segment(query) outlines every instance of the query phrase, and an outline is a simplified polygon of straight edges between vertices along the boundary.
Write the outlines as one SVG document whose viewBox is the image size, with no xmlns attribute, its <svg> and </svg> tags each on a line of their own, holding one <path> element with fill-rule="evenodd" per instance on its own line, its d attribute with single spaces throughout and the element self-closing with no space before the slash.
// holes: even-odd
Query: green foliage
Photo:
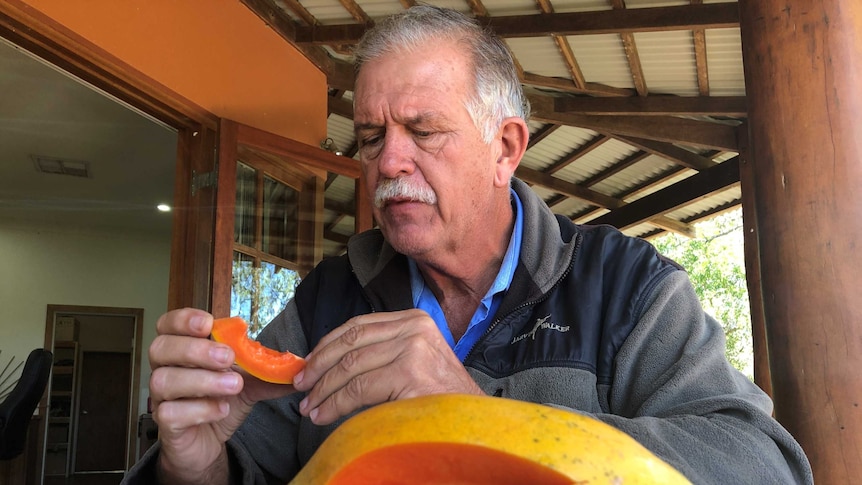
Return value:
<svg viewBox="0 0 862 485">
<path fill-rule="evenodd" d="M 744 264 L 742 210 L 736 210 L 695 225 L 699 236 L 696 240 L 673 234 L 666 235 L 651 241 L 661 253 L 682 265 L 687 271 L 704 309 L 722 323 L 727 339 L 726 354 L 730 362 L 753 380 L 753 349 L 751 331 L 751 319 Z"/>
</svg>

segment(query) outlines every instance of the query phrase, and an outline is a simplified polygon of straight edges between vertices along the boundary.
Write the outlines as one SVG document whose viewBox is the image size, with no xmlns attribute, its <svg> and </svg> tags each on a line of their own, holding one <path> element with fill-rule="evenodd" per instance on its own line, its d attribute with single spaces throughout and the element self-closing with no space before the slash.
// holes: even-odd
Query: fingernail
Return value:
<svg viewBox="0 0 862 485">
<path fill-rule="evenodd" d="M 211 348 L 209 353 L 211 358 L 217 362 L 223 364 L 230 364 L 229 350 L 225 347 L 219 346 Z"/>
<path fill-rule="evenodd" d="M 222 416 L 226 416 L 228 415 L 230 410 L 230 406 L 228 402 L 224 401 L 219 401 L 219 410 Z"/>
<path fill-rule="evenodd" d="M 235 374 L 231 373 L 219 377 L 218 383 L 223 389 L 228 390 L 235 390 L 239 383 L 239 376 Z"/>
<path fill-rule="evenodd" d="M 316 422 L 316 418 L 319 413 L 319 409 L 318 408 L 314 408 L 309 414 L 309 418 L 313 421 L 311 422 Z"/>
<path fill-rule="evenodd" d="M 301 384 L 302 381 L 304 376 L 304 370 L 296 374 L 293 379 L 293 384 Z"/>
<path fill-rule="evenodd" d="M 300 411 L 303 412 L 305 411 L 308 405 L 308 399 L 307 397 L 303 399 L 302 399 L 299 404 Z"/>
<path fill-rule="evenodd" d="M 202 331 L 204 327 L 204 323 L 205 319 L 200 316 L 194 316 L 189 320 L 189 324 L 192 329 L 196 331 Z"/>
</svg>

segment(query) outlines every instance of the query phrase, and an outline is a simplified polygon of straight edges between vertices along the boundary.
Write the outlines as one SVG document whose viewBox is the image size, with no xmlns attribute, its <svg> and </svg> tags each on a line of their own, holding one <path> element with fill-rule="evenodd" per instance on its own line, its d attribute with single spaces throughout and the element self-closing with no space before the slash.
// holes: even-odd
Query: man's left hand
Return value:
<svg viewBox="0 0 862 485">
<path fill-rule="evenodd" d="M 364 406 L 395 400 L 431 394 L 452 393 L 484 394 L 451 349 L 428 314 L 420 310 L 412 309 L 403 311 L 374 313 L 354 317 L 324 337 L 306 359 L 306 368 L 294 378 L 294 388 L 309 392 L 300 404 L 300 412 L 319 425 L 325 425 Z"/>
</svg>

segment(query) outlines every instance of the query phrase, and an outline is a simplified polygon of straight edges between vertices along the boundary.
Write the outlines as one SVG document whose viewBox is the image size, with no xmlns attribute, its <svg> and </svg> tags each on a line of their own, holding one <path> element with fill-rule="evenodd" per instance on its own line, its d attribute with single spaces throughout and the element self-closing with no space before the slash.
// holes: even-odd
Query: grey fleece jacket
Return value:
<svg viewBox="0 0 862 485">
<path fill-rule="evenodd" d="M 551 212 L 522 181 L 512 180 L 524 207 L 524 233 L 520 260 L 511 287 L 500 306 L 494 323 L 463 362 L 472 377 L 486 393 L 550 405 L 590 415 L 623 430 L 698 484 L 772 484 L 813 483 L 810 467 L 800 446 L 771 416 L 771 399 L 726 361 L 724 333 L 718 323 L 703 312 L 685 271 L 658 255 L 646 241 L 625 237 L 613 228 L 577 226 Z M 305 356 L 321 337 L 353 315 L 375 311 L 391 311 L 412 307 L 406 259 L 388 246 L 376 230 L 351 238 L 347 257 L 325 260 L 305 279 L 285 311 L 270 324 L 260 338 L 265 345 Z M 288 483 L 338 423 L 320 428 L 298 414 L 298 403 L 303 396 L 296 393 L 283 399 L 259 403 L 228 443 L 235 484 Z M 157 445 L 129 473 L 123 483 L 152 483 Z"/>
</svg>

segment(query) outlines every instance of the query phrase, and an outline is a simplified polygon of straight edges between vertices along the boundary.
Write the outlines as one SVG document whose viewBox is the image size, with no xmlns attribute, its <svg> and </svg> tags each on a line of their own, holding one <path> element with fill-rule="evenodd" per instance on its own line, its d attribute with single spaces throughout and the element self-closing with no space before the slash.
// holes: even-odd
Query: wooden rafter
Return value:
<svg viewBox="0 0 862 485">
<path fill-rule="evenodd" d="M 479 17 L 486 17 L 489 15 L 487 10 L 481 1 L 482 0 L 466 0 L 466 2 L 470 8 L 473 15 Z"/>
<path fill-rule="evenodd" d="M 698 89 L 700 96 L 709 96 L 710 91 L 709 84 L 708 66 L 707 59 L 705 30 L 702 28 L 697 28 L 692 31 L 697 75 Z M 691 0 L 691 5 L 702 5 L 704 0 Z"/>
<path fill-rule="evenodd" d="M 355 20 L 363 24 L 368 24 L 372 23 L 372 20 L 358 4 L 353 0 L 339 0 L 342 5 Z"/>
<path fill-rule="evenodd" d="M 747 103 L 744 96 L 711 97 L 707 96 L 692 97 L 660 96 L 653 95 L 646 97 L 608 98 L 578 97 L 559 97 L 553 98 L 554 110 L 560 112 L 569 112 L 592 115 L 654 116 L 717 116 L 743 118 L 747 116 Z"/>
<path fill-rule="evenodd" d="M 573 82 L 577 89 L 584 90 L 586 86 L 586 81 L 569 43 L 565 36 L 553 34 L 552 38 L 558 49 L 561 55 Z M 554 14 L 554 9 L 550 0 L 536 0 L 536 4 L 543 14 Z"/>
<path fill-rule="evenodd" d="M 613 164 L 605 169 L 582 181 L 581 185 L 589 187 L 609 178 L 645 159 L 651 155 L 649 152 L 638 150 L 622 160 Z"/>
<path fill-rule="evenodd" d="M 484 17 L 479 19 L 501 37 L 540 37 L 554 35 L 579 35 L 612 34 L 739 27 L 739 15 L 736 3 L 724 3 L 616 10 L 527 15 Z M 349 44 L 357 42 L 367 26 L 360 24 L 337 24 L 306 27 L 296 27 L 295 42 L 302 44 Z"/>
<path fill-rule="evenodd" d="M 561 91 L 578 94 L 584 94 L 603 97 L 630 96 L 637 94 L 634 90 L 626 88 L 619 88 L 598 83 L 586 82 L 583 88 L 579 88 L 571 78 L 565 78 L 551 77 L 539 75 L 533 73 L 525 72 L 522 76 L 522 82 L 527 85 L 549 88 Z"/>
<path fill-rule="evenodd" d="M 516 171 L 516 176 L 527 183 L 541 186 L 559 193 L 580 199 L 605 208 L 614 209 L 619 209 L 627 205 L 624 201 L 601 193 L 579 185 L 556 178 L 551 175 L 521 166 Z M 657 225 L 680 228 L 679 222 L 666 217 L 663 215 L 658 215 L 653 222 Z"/>
<path fill-rule="evenodd" d="M 528 150 L 547 137 L 555 131 L 560 128 L 561 125 L 553 124 L 546 124 L 530 136 L 527 148 Z"/>
<path fill-rule="evenodd" d="M 695 170 L 702 171 L 712 167 L 717 164 L 709 157 L 703 156 L 693 152 L 668 143 L 651 140 L 630 136 L 619 136 L 618 139 L 633 146 L 650 153 L 667 159 L 681 166 Z"/>
<path fill-rule="evenodd" d="M 698 200 L 702 199 L 712 193 L 726 189 L 731 186 L 739 183 L 739 157 L 737 156 L 710 169 L 692 176 L 658 192 L 646 196 L 600 217 L 590 222 L 598 224 L 610 224 L 621 229 L 627 228 L 649 220 L 655 220 L 657 214 L 666 214 L 680 207 Z"/>
<path fill-rule="evenodd" d="M 284 4 L 298 17 L 304 22 L 306 26 L 312 26 L 318 23 L 316 19 L 312 16 L 304 6 L 302 6 L 298 0 L 283 0 Z"/>
<path fill-rule="evenodd" d="M 637 137 L 657 141 L 682 144 L 705 148 L 712 148 L 738 152 L 737 130 L 735 126 L 667 116 L 655 116 L 650 123 L 644 123 L 643 117 L 633 116 L 618 116 L 614 117 L 587 115 L 538 108 L 533 113 L 533 119 L 544 122 L 555 123 L 589 129 L 610 134 Z"/>
<path fill-rule="evenodd" d="M 559 160 L 553 163 L 543 171 L 544 173 L 553 174 L 561 170 L 586 155 L 611 139 L 609 136 L 600 134 L 576 148 L 571 152 Z"/>
<path fill-rule="evenodd" d="M 620 34 L 624 49 L 628 62 L 634 86 L 639 96 L 648 96 L 648 90 L 636 44 L 634 34 L 629 32 L 624 32 Z M 612 7 L 616 10 L 622 10 L 626 9 L 625 0 L 611 0 Z"/>
</svg>

